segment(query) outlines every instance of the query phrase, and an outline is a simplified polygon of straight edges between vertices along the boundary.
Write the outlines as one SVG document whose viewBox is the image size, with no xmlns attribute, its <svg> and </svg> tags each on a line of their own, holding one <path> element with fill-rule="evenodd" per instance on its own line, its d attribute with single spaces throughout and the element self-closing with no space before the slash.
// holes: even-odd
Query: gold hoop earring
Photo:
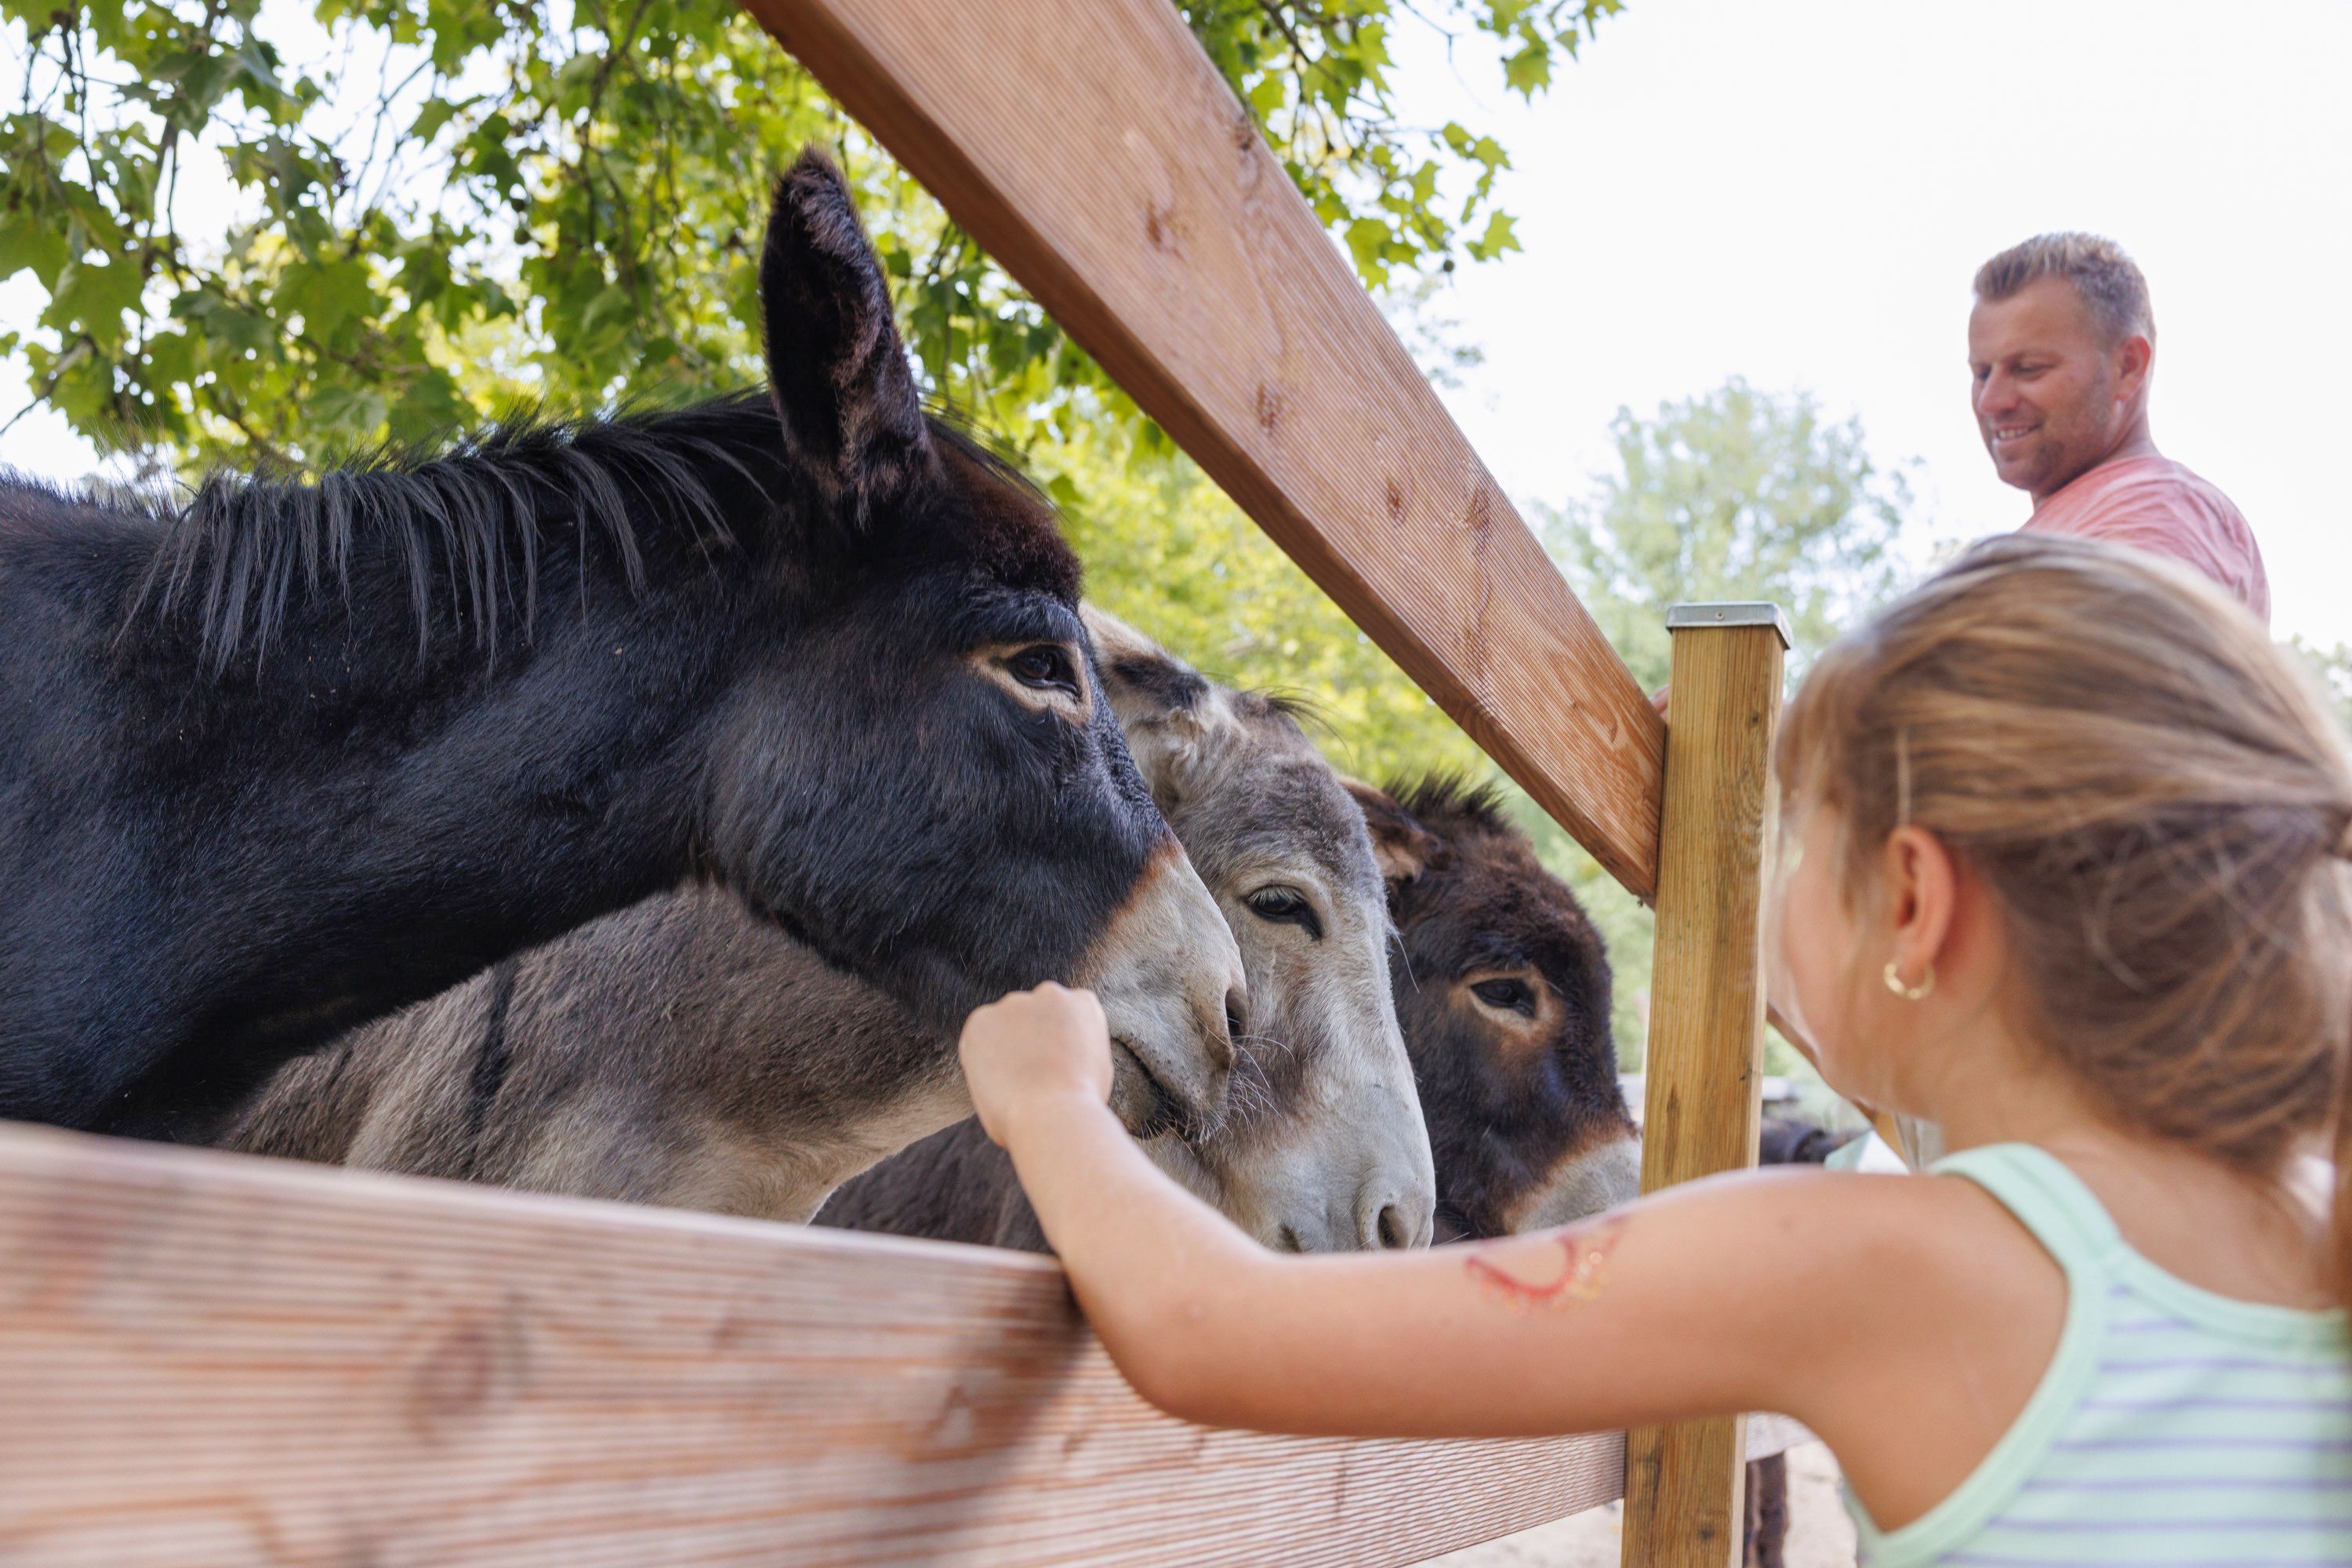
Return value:
<svg viewBox="0 0 2352 1568">
<path fill-rule="evenodd" d="M 1888 990 L 1907 1000 L 1916 1002 L 1924 999 L 1933 991 L 1936 982 L 1936 972 L 1931 962 L 1919 984 L 1915 987 L 1905 984 L 1899 976 L 1895 961 L 1890 959 L 1882 973 Z"/>
</svg>

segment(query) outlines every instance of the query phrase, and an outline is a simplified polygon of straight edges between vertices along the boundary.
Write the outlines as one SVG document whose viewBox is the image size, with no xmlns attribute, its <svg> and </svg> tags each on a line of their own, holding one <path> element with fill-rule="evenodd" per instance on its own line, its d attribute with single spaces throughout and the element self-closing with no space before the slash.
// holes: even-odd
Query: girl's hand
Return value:
<svg viewBox="0 0 2352 1568">
<path fill-rule="evenodd" d="M 967 1021 L 961 1037 L 960 1057 L 976 1110 L 992 1140 L 1007 1145 L 1013 1121 L 1037 1105 L 1069 1099 L 1103 1106 L 1109 1098 L 1113 1079 L 1107 1022 L 1098 1000 L 1091 992 L 1069 989 L 1050 981 L 1034 990 L 1015 993 L 975 1011 Z"/>
</svg>

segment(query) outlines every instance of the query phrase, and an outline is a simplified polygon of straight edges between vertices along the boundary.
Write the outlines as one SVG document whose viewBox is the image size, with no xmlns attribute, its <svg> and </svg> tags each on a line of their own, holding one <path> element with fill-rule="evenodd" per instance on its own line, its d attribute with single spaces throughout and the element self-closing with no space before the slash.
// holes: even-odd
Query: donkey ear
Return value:
<svg viewBox="0 0 2352 1568">
<path fill-rule="evenodd" d="M 830 158 L 811 146 L 776 184 L 761 266 L 761 288 L 771 395 L 782 425 L 787 451 L 826 499 L 862 525 L 875 501 L 887 500 L 936 477 L 940 468 L 916 386 L 893 321 L 888 292 L 879 263 L 860 225 L 846 182 Z"/>
<path fill-rule="evenodd" d="M 1081 616 L 1101 667 L 1107 693 L 1123 728 L 1179 718 L 1201 716 L 1211 688 L 1206 679 L 1139 630 L 1089 603 L 1081 606 Z"/>
<path fill-rule="evenodd" d="M 1391 795 L 1360 780 L 1347 778 L 1342 781 L 1362 812 L 1372 840 L 1375 862 L 1392 895 L 1398 888 L 1423 874 L 1436 853 L 1439 841 Z"/>
<path fill-rule="evenodd" d="M 1185 769 L 1194 758 L 1209 720 L 1213 688 L 1206 679 L 1137 629 L 1093 605 L 1083 605 L 1080 614 L 1099 668 L 1105 693 L 1139 767 L 1164 814 L 1174 808 L 1181 797 Z"/>
</svg>

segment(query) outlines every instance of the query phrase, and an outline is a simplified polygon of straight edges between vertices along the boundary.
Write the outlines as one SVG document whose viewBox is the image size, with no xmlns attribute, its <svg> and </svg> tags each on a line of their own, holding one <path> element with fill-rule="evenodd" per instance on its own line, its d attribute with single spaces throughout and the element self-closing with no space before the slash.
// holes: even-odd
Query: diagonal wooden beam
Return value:
<svg viewBox="0 0 2352 1568">
<path fill-rule="evenodd" d="M 748 8 L 933 193 L 952 215 L 1462 728 L 1630 889 L 1647 898 L 1654 885 L 1664 730 L 1629 673 L 1510 505 L 1294 187 L 1241 105 L 1166 0 L 993 4 L 980 0 L 745 0 Z"/>
</svg>

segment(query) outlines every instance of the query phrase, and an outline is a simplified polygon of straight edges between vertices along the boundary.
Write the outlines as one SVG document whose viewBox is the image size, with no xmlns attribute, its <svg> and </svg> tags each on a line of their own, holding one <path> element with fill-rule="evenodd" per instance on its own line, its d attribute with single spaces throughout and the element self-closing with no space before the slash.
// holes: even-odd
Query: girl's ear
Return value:
<svg viewBox="0 0 2352 1568">
<path fill-rule="evenodd" d="M 1907 824 L 1890 834 L 1884 852 L 1884 892 L 1895 973 L 1905 984 L 1917 985 L 1948 954 L 1958 905 L 1960 872 L 1952 852 L 1931 831 Z"/>
</svg>

